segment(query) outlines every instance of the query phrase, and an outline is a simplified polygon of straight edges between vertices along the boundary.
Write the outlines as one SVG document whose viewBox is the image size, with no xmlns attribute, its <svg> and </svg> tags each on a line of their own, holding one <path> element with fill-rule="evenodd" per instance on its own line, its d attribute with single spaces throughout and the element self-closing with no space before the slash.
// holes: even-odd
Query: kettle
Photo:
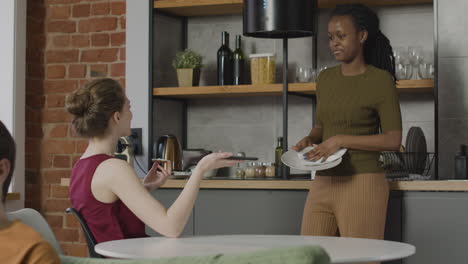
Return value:
<svg viewBox="0 0 468 264">
<path fill-rule="evenodd" d="M 159 137 L 157 143 L 154 147 L 153 151 L 157 152 L 155 156 L 157 159 L 162 159 L 171 161 L 172 165 L 172 169 L 175 171 L 182 171 L 182 154 L 181 147 L 177 139 L 174 135 L 164 135 Z"/>
</svg>

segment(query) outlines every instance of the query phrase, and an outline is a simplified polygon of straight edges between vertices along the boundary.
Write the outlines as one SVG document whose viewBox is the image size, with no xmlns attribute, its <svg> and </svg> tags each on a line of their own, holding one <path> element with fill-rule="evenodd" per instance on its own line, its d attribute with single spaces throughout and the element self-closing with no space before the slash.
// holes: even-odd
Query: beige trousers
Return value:
<svg viewBox="0 0 468 264">
<path fill-rule="evenodd" d="M 302 235 L 321 236 L 335 236 L 376 239 L 383 239 L 384 235 L 387 207 L 389 192 L 389 185 L 383 173 L 368 173 L 349 176 L 316 176 L 311 185 L 305 205 L 303 216 L 301 232 Z"/>
</svg>

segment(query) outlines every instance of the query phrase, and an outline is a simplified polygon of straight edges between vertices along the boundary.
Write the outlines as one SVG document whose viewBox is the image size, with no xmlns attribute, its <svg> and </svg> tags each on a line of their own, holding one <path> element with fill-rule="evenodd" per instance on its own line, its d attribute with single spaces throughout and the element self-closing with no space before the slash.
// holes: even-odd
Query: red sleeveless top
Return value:
<svg viewBox="0 0 468 264">
<path fill-rule="evenodd" d="M 115 240 L 130 238 L 146 237 L 144 223 L 131 212 L 120 199 L 112 203 L 104 203 L 95 199 L 91 191 L 91 182 L 96 169 L 101 162 L 114 157 L 104 154 L 99 154 L 78 160 L 72 169 L 72 173 L 70 181 L 70 197 L 72 206 L 81 213 L 94 237 L 97 243 Z"/>
</svg>

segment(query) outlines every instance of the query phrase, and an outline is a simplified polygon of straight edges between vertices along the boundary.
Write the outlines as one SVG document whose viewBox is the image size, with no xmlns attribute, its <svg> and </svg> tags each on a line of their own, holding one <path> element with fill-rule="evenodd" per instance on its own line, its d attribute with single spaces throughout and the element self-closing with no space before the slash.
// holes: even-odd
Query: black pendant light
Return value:
<svg viewBox="0 0 468 264">
<path fill-rule="evenodd" d="M 283 151 L 288 149 L 288 59 L 288 38 L 296 38 L 313 36 L 316 25 L 314 25 L 317 5 L 315 0 L 243 0 L 243 35 L 258 38 L 266 38 L 283 39 L 283 134 Z M 288 168 L 283 165 L 282 177 L 287 179 L 289 174 Z"/>
<path fill-rule="evenodd" d="M 244 0 L 243 11 L 243 35 L 258 38 L 295 38 L 312 36 L 314 33 L 314 18 L 315 0 Z"/>
</svg>

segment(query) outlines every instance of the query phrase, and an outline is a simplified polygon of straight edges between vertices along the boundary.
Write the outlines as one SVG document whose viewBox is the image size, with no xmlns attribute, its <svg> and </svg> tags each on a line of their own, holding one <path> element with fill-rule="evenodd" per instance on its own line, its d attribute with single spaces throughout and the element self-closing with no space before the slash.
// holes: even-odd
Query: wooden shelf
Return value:
<svg viewBox="0 0 468 264">
<path fill-rule="evenodd" d="M 179 98 L 192 98 L 225 97 L 250 96 L 261 96 L 281 95 L 282 91 L 282 84 L 272 84 L 268 85 L 240 85 L 218 86 L 209 86 L 187 87 L 177 87 L 155 88 L 153 90 L 153 95 L 155 96 Z M 315 94 L 315 83 L 291 83 L 289 86 L 289 91 L 304 94 Z"/>
<path fill-rule="evenodd" d="M 154 0 L 154 8 L 167 13 L 180 16 L 206 16 L 215 15 L 238 14 L 242 14 L 242 6 L 243 0 Z M 337 4 L 350 3 L 360 3 L 372 6 L 410 5 L 432 3 L 432 0 L 352 0 L 318 0 L 318 8 L 334 8 Z"/>
<path fill-rule="evenodd" d="M 433 92 L 434 84 L 434 80 L 432 79 L 426 79 L 422 80 L 402 80 L 397 82 L 397 87 L 400 93 L 431 93 Z"/>
<path fill-rule="evenodd" d="M 282 84 L 274 84 L 270 85 L 255 85 L 221 86 L 208 86 L 186 87 L 175 87 L 153 88 L 153 95 L 159 97 L 182 98 L 199 98 L 222 97 L 258 96 L 278 96 L 282 94 Z M 433 88 L 433 80 L 401 80 L 397 86 L 400 93 L 425 93 L 432 92 Z M 289 86 L 289 91 L 300 94 L 309 95 L 315 94 L 315 83 L 291 83 Z"/>
<path fill-rule="evenodd" d="M 179 16 L 206 16 L 215 15 L 238 14 L 242 14 L 242 0 L 154 0 L 154 8 L 164 12 Z"/>
</svg>

